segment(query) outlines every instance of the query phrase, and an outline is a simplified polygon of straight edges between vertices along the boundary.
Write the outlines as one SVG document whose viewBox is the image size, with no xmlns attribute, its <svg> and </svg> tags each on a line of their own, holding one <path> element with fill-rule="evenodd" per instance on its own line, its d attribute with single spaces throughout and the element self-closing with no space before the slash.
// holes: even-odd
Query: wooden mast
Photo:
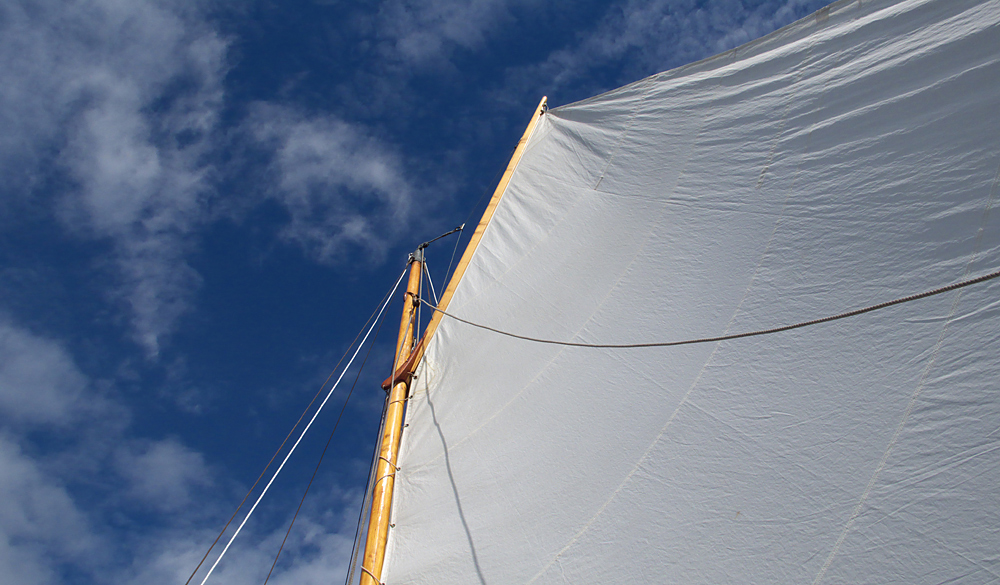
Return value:
<svg viewBox="0 0 1000 585">
<path fill-rule="evenodd" d="M 409 377 L 405 377 L 400 381 L 394 384 L 389 392 L 383 432 L 376 469 L 375 481 L 372 491 L 372 506 L 364 554 L 362 560 L 361 585 L 380 585 L 388 531 L 398 452 L 401 437 L 405 402 L 408 394 Z M 410 272 L 397 342 L 398 353 L 394 365 L 394 372 L 407 362 L 413 346 L 416 310 L 419 298 L 424 250 L 419 249 L 410 257 Z"/>
<path fill-rule="evenodd" d="M 396 358 L 392 375 L 388 381 L 391 386 L 373 490 L 371 513 L 362 564 L 361 585 L 380 585 L 386 547 L 398 452 L 401 436 L 405 402 L 408 394 L 409 376 L 399 376 L 405 365 L 411 373 L 419 362 L 430 338 L 436 330 L 442 314 L 434 312 L 421 342 L 414 350 L 415 354 L 408 364 L 414 339 L 414 316 L 418 304 L 423 255 L 422 246 L 411 257 L 411 268 L 397 345 L 400 350 Z M 539 118 L 547 108 L 547 98 L 543 97 L 534 112 L 488 205 L 443 294 L 438 305 L 442 310 L 446 309 L 488 225 L 522 155 Z"/>
</svg>

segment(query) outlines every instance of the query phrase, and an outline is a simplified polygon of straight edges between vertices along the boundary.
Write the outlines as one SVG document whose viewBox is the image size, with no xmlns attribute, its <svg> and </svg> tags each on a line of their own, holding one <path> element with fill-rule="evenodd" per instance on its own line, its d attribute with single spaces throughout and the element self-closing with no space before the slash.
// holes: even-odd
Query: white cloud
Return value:
<svg viewBox="0 0 1000 585">
<path fill-rule="evenodd" d="M 386 56 L 413 65 L 422 65 L 435 60 L 448 57 L 454 48 L 475 49 L 481 47 L 493 31 L 514 21 L 509 8 L 523 5 L 540 4 L 537 0 L 436 0 L 430 1 L 392 0 L 381 4 L 377 26 L 379 38 L 384 42 Z"/>
<path fill-rule="evenodd" d="M 173 439 L 154 441 L 134 438 L 127 426 L 128 412 L 120 405 L 100 395 L 61 343 L 35 334 L 0 316 L 0 420 L 5 430 L 0 435 L 0 574 L 4 583 L 30 585 L 64 582 L 62 569 L 94 577 L 104 572 L 121 570 L 121 559 L 136 555 L 148 534 L 137 540 L 112 537 L 118 522 L 109 522 L 100 503 L 108 502 L 119 520 L 130 507 L 121 505 L 128 500 L 140 506 L 144 514 L 169 514 L 191 507 L 180 525 L 215 505 L 214 500 L 198 504 L 192 496 L 201 488 L 213 486 L 213 475 L 201 455 Z M 81 505 L 71 490 L 83 487 L 88 495 Z M 56 438 L 55 442 L 41 448 L 34 440 L 40 437 Z"/>
<path fill-rule="evenodd" d="M 725 51 L 771 32 L 801 17 L 827 3 L 823 0 L 768 0 L 753 3 L 740 0 L 710 0 L 703 2 L 692 0 L 628 0 L 609 8 L 599 23 L 590 31 L 580 35 L 575 43 L 551 53 L 544 61 L 525 67 L 513 69 L 510 74 L 513 79 L 547 79 L 552 90 L 574 83 L 584 83 L 593 72 L 611 66 L 622 74 L 611 83 L 618 85 Z"/>
<path fill-rule="evenodd" d="M 283 552 L 284 563 L 272 579 L 275 585 L 313 584 L 318 585 L 329 583 L 332 576 L 339 577 L 346 574 L 349 561 L 353 546 L 353 532 L 332 532 L 326 527 L 308 518 L 300 519 L 296 525 L 289 543 L 286 543 L 287 553 Z"/>
<path fill-rule="evenodd" d="M 225 68 L 226 41 L 198 18 L 196 2 L 81 0 L 73 1 L 5 2 L 0 23 L 0 113 L 5 131 L 0 142 L 0 166 L 13 180 L 6 186 L 7 196 L 25 198 L 38 173 L 62 168 L 71 187 L 63 191 L 60 220 L 77 235 L 110 240 L 121 278 L 116 296 L 129 308 L 135 338 L 152 356 L 158 352 L 160 338 L 170 333 L 177 317 L 185 310 L 198 279 L 184 261 L 186 236 L 206 218 L 205 200 L 211 168 L 204 163 L 223 98 L 221 83 Z"/>
<path fill-rule="evenodd" d="M 66 424 L 79 415 L 81 410 L 93 410 L 96 399 L 89 400 L 86 408 L 81 402 L 81 397 L 88 386 L 88 380 L 77 368 L 72 359 L 58 343 L 35 335 L 28 331 L 13 325 L 0 316 L 0 411 L 8 420 L 23 423 L 39 423 Z"/>
<path fill-rule="evenodd" d="M 241 201 L 221 201 L 230 195 L 217 192 L 221 154 L 224 147 L 242 148 L 219 122 L 224 103 L 223 79 L 227 69 L 228 41 L 211 27 L 200 8 L 210 0 L 74 0 L 9 0 L 0 7 L 0 114 L 0 169 L 9 179 L 0 191 L 6 197 L 27 198 L 42 179 L 61 171 L 57 217 L 73 236 L 107 241 L 112 253 L 104 260 L 118 278 L 110 296 L 128 316 L 133 339 L 154 359 L 184 313 L 189 310 L 202 279 L 186 260 L 201 233 L 221 209 L 242 208 L 259 201 L 254 194 L 239 194 Z M 400 158 L 365 129 L 325 115 L 305 116 L 284 107 L 259 105 L 247 123 L 257 143 L 273 148 L 277 183 L 266 191 L 287 208 L 291 221 L 281 235 L 328 263 L 346 250 L 361 250 L 377 261 L 408 211 L 412 188 L 404 178 Z M 415 11 L 451 42 L 474 43 L 465 28 L 441 11 L 399 5 L 404 14 Z M 462 13 L 476 21 L 503 5 L 487 1 Z"/>
<path fill-rule="evenodd" d="M 24 455 L 16 443 L 4 436 L 0 436 L 0 501 L 0 571 L 5 583 L 12 585 L 33 585 L 56 581 L 55 570 L 61 562 L 70 562 L 85 565 L 90 562 L 87 557 L 95 554 L 99 541 L 66 490 L 59 482 L 42 471 L 36 463 Z"/>
<path fill-rule="evenodd" d="M 279 562 L 269 582 L 275 585 L 326 585 L 346 574 L 353 546 L 354 525 L 329 518 L 329 514 L 317 513 L 316 498 L 300 515 L 284 546 Z M 171 585 L 185 582 L 217 535 L 206 531 L 201 533 L 181 532 L 161 535 L 143 543 L 135 563 L 122 571 L 116 582 L 143 585 Z M 256 534 L 251 524 L 241 533 L 211 576 L 209 583 L 216 585 L 236 585 L 263 581 L 285 536 L 289 516 L 281 526 L 264 534 Z M 194 582 L 200 582 L 226 541 L 222 540 L 200 569 Z M 361 494 L 353 494 L 350 508 L 356 509 Z"/>
<path fill-rule="evenodd" d="M 154 509 L 169 511 L 180 509 L 190 503 L 193 488 L 212 485 L 212 475 L 205 463 L 202 455 L 187 448 L 174 439 L 153 442 L 135 442 L 119 450 L 116 456 L 116 466 L 119 474 L 127 480 L 126 494 Z"/>
<path fill-rule="evenodd" d="M 302 246 L 321 261 L 335 263 L 341 254 L 357 247 L 379 260 L 388 242 L 409 215 L 413 189 L 405 178 L 401 159 L 380 141 L 359 127 L 330 116 L 308 116 L 285 107 L 259 103 L 247 121 L 247 128 L 252 135 L 274 153 L 273 168 L 278 178 L 272 196 L 281 202 L 290 215 L 290 224 L 281 232 L 285 238 Z"/>
</svg>

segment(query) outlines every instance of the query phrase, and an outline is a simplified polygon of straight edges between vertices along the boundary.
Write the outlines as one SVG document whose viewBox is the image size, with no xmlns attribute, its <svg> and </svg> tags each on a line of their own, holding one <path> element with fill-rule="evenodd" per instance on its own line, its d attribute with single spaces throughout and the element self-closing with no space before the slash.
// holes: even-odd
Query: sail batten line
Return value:
<svg viewBox="0 0 1000 585">
<path fill-rule="evenodd" d="M 204 585 L 228 550 L 282 469 L 301 441 L 304 436 L 318 416 L 348 370 L 364 345 L 375 326 L 380 320 L 381 316 L 406 273 L 405 268 L 382 305 L 375 320 L 368 329 L 363 339 L 329 391 L 276 470 L 249 511 L 210 568 L 199 585 Z"/>
<path fill-rule="evenodd" d="M 1000 277 L 1000 270 L 976 278 L 963 280 L 942 287 L 825 317 L 772 328 L 712 337 L 707 337 L 676 341 L 617 344 L 600 344 L 544 339 L 513 333 L 462 318 L 447 312 L 421 299 L 423 303 L 436 312 L 465 324 L 506 336 L 532 342 L 573 347 L 608 349 L 630 349 L 678 346 L 717 342 L 778 333 L 843 319 L 875 311 L 893 306 L 942 294 L 991 280 Z"/>
</svg>

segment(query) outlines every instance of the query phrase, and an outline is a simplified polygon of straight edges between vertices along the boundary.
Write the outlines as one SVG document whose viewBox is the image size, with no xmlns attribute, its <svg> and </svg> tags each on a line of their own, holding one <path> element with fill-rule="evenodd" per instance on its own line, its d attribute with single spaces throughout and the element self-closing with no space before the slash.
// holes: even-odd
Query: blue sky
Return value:
<svg viewBox="0 0 1000 585">
<path fill-rule="evenodd" d="M 151 0 L 0 0 L 0 343 L 0 574 L 9 585 L 53 583 L 181 584 L 387 289 L 416 245 L 467 220 L 474 222 L 539 98 L 546 94 L 554 107 L 741 45 L 822 7 L 825 0 L 625 0 L 621 2 L 400 0 L 364 3 L 335 0 L 246 1 Z M 377 385 L 389 369 L 398 303 L 362 377 L 281 560 L 272 583 L 329 583 L 343 580 L 383 396 Z M 261 583 L 344 399 L 339 391 L 209 583 Z M 454 239 L 433 245 L 428 264 L 440 290 Z"/>
</svg>

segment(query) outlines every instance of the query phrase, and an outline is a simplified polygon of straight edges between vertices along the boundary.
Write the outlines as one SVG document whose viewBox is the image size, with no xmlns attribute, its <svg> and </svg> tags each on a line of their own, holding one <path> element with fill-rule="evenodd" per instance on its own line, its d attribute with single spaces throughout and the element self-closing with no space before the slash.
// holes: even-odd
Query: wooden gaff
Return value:
<svg viewBox="0 0 1000 585">
<path fill-rule="evenodd" d="M 389 403 L 376 472 L 376 483 L 373 489 L 372 507 L 362 564 L 361 585 L 380 585 L 384 560 L 399 444 L 401 436 L 405 401 L 408 393 L 408 379 L 394 385 L 388 398 Z M 440 299 L 438 307 L 445 311 L 464 273 L 523 154 L 540 117 L 546 110 L 548 98 L 542 97 L 529 122 L 459 263 Z M 412 263 L 406 298 L 408 302 L 404 308 L 397 347 L 401 348 L 394 365 L 394 373 L 408 360 L 413 342 L 413 326 L 411 320 L 416 308 L 413 301 L 419 293 L 422 250 L 418 250 Z M 418 354 L 413 362 L 413 368 L 419 362 L 430 338 L 436 330 L 442 315 L 435 311 L 424 334 L 424 342 L 416 348 Z"/>
<path fill-rule="evenodd" d="M 547 108 L 547 97 L 543 96 L 535 110 L 521 138 L 518 143 L 505 171 L 496 187 L 492 197 L 485 210 L 483 215 L 438 303 L 438 308 L 446 312 L 457 287 L 470 263 L 473 256 L 489 224 L 521 158 L 524 153 L 528 142 L 540 118 Z M 419 363 L 423 352 L 427 349 L 443 315 L 435 310 L 428 324 L 423 337 L 424 342 L 418 349 L 414 364 Z"/>
<path fill-rule="evenodd" d="M 376 467 L 375 482 L 372 489 L 372 505 L 362 565 L 361 585 L 380 585 L 388 531 L 398 452 L 402 430 L 405 403 L 408 392 L 409 378 L 395 384 L 389 392 L 382 438 Z M 398 351 L 393 370 L 400 368 L 409 358 L 414 338 L 414 317 L 419 296 L 422 270 L 422 249 L 412 256 L 408 283 L 397 342 Z"/>
</svg>

